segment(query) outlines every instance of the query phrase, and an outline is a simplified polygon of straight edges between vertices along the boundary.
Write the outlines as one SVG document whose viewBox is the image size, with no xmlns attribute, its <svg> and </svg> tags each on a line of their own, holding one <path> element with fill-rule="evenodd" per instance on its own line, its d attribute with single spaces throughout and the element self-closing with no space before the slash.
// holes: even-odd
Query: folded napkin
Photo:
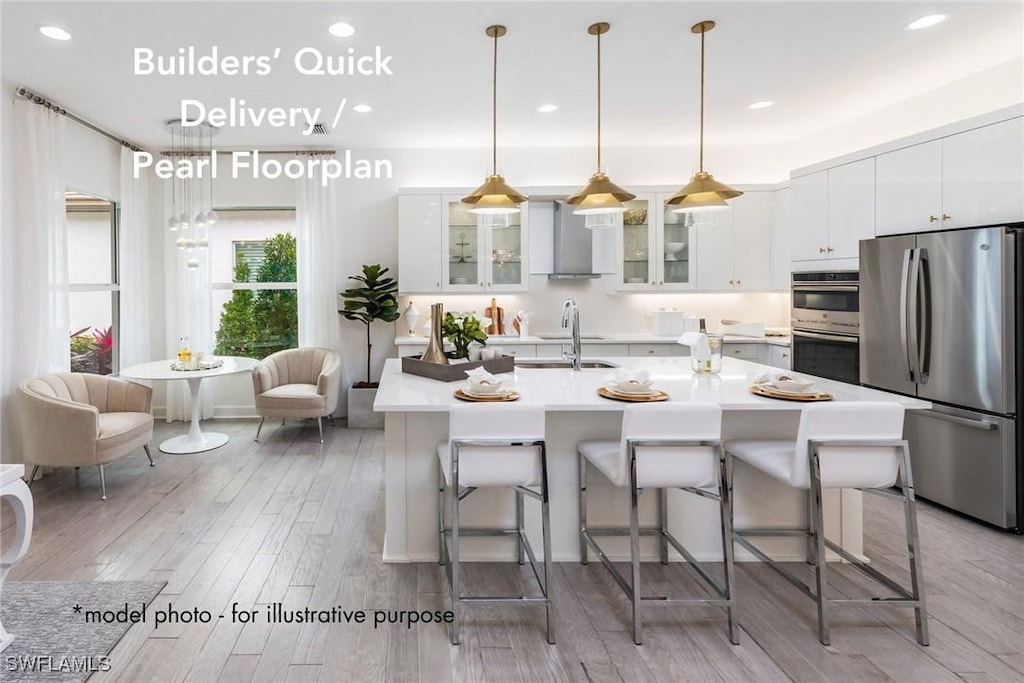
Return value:
<svg viewBox="0 0 1024 683">
<path fill-rule="evenodd" d="M 606 385 L 614 385 L 625 384 L 630 382 L 647 383 L 650 378 L 649 370 L 643 369 L 637 369 L 633 370 L 625 368 L 620 368 L 606 376 L 605 381 Z"/>
<path fill-rule="evenodd" d="M 774 369 L 766 373 L 763 373 L 754 378 L 753 383 L 756 384 L 762 384 L 775 381 L 782 377 L 794 378 L 792 371 L 778 369 Z"/>
<path fill-rule="evenodd" d="M 480 366 L 466 371 L 465 372 L 471 384 L 487 384 L 498 385 L 502 383 L 501 379 L 486 370 L 484 367 Z"/>
<path fill-rule="evenodd" d="M 691 349 L 691 355 L 698 361 L 703 361 L 711 359 L 711 353 L 707 335 L 697 332 L 685 332 L 677 341 L 678 344 L 689 346 Z"/>
</svg>

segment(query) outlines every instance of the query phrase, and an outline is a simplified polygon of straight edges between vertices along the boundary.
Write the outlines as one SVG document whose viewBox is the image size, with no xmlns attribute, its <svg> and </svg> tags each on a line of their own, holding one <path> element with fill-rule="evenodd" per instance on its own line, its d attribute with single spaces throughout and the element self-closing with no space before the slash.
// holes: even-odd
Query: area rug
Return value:
<svg viewBox="0 0 1024 683">
<path fill-rule="evenodd" d="M 162 589 L 166 582 L 118 581 L 96 581 L 92 582 L 5 582 L 0 593 L 0 618 L 6 630 L 17 637 L 0 655 L 0 682 L 78 682 L 86 680 L 92 673 L 110 668 L 108 654 L 133 624 L 131 611 L 139 620 L 143 606 L 148 606 Z M 150 622 L 153 615 L 146 613 L 145 619 Z"/>
</svg>

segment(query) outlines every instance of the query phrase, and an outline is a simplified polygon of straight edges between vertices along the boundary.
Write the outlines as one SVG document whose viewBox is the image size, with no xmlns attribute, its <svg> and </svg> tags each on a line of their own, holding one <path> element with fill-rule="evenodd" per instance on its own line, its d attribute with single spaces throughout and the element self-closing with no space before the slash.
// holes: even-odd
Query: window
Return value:
<svg viewBox="0 0 1024 683">
<path fill-rule="evenodd" d="M 109 200 L 69 190 L 65 192 L 68 254 L 71 364 L 71 371 L 99 374 L 109 374 L 118 370 L 118 313 L 119 295 L 117 249 L 117 206 Z"/>
<path fill-rule="evenodd" d="M 218 210 L 219 221 L 210 229 L 211 275 L 214 289 L 213 326 L 216 331 L 215 354 L 262 358 L 276 351 L 297 346 L 297 314 L 295 209 L 241 210 Z"/>
</svg>

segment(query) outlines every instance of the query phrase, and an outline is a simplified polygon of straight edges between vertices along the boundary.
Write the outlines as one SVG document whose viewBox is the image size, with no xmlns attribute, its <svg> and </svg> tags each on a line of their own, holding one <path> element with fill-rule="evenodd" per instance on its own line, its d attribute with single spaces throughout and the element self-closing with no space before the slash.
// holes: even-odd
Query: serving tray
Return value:
<svg viewBox="0 0 1024 683">
<path fill-rule="evenodd" d="M 596 391 L 600 396 L 614 400 L 629 402 L 658 402 L 667 400 L 670 395 L 661 390 L 656 390 L 652 393 L 648 394 L 629 394 L 617 392 L 606 387 L 601 387 Z"/>
<path fill-rule="evenodd" d="M 770 385 L 763 385 L 755 384 L 750 386 L 750 391 L 757 395 L 776 399 L 807 402 L 820 401 L 828 401 L 833 399 L 833 395 L 827 392 L 789 392 L 778 389 Z"/>
<path fill-rule="evenodd" d="M 520 395 L 517 391 L 512 390 L 505 394 L 488 396 L 471 394 L 466 392 L 461 388 L 454 391 L 454 396 L 461 400 L 471 402 L 487 402 L 496 403 L 514 401 L 518 399 Z"/>
</svg>

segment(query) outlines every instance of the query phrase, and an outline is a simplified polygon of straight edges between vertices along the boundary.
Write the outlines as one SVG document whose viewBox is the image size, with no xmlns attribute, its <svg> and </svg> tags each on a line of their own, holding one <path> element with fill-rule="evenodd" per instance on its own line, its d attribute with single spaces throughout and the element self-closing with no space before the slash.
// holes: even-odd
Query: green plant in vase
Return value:
<svg viewBox="0 0 1024 683">
<path fill-rule="evenodd" d="M 362 275 L 350 276 L 350 279 L 359 282 L 359 286 L 344 290 L 340 295 L 344 302 L 343 308 L 339 312 L 344 318 L 364 324 L 366 332 L 366 380 L 352 385 L 358 388 L 375 388 L 379 383 L 371 381 L 371 355 L 372 347 L 370 331 L 372 323 L 376 321 L 393 322 L 398 319 L 400 312 L 398 308 L 396 295 L 398 290 L 398 282 L 384 275 L 390 271 L 378 264 L 362 265 Z"/>
<path fill-rule="evenodd" d="M 484 330 L 486 324 L 483 319 L 477 316 L 475 312 L 465 313 L 457 313 L 447 312 L 442 323 L 442 333 L 445 338 L 452 343 L 456 349 L 448 355 L 453 359 L 462 358 L 468 358 L 468 348 L 471 343 L 477 342 L 485 346 L 488 336 Z"/>
</svg>

